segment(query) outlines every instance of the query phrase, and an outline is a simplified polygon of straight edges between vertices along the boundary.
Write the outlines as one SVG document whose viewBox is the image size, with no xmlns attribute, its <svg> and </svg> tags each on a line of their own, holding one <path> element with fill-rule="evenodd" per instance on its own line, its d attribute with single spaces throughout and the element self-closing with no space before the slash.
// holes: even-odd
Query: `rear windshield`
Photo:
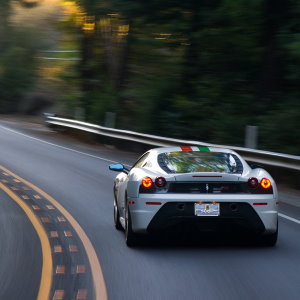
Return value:
<svg viewBox="0 0 300 300">
<path fill-rule="evenodd" d="M 175 152 L 163 153 L 158 156 L 158 162 L 162 169 L 169 173 L 181 173 L 204 172 L 211 172 L 234 173 L 242 173 L 243 169 L 242 164 L 238 157 L 236 155 L 228 153 L 214 152 L 187 151 L 181 151 L 179 152 Z"/>
</svg>

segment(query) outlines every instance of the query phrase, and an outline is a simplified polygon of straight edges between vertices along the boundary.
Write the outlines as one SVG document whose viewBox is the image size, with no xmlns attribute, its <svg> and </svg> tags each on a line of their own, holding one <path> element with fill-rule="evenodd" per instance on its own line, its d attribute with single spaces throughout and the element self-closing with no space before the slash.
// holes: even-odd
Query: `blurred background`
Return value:
<svg viewBox="0 0 300 300">
<path fill-rule="evenodd" d="M 52 112 L 58 115 L 108 126 L 164 136 L 190 139 L 220 144 L 244 146 L 246 125 L 256 126 L 258 135 L 257 148 L 262 149 L 300 155 L 300 0 L 149 0 L 145 1 L 127 0 L 90 0 L 70 1 L 48 0 L 0 0 L 0 114 L 39 115 L 43 112 Z"/>
</svg>

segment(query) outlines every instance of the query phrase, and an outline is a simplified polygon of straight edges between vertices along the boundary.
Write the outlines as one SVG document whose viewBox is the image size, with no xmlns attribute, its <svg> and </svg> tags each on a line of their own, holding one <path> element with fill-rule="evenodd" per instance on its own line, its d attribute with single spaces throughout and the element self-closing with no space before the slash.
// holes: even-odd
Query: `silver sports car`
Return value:
<svg viewBox="0 0 300 300">
<path fill-rule="evenodd" d="M 119 171 L 114 183 L 114 220 L 116 228 L 125 230 L 126 242 L 128 246 L 135 246 L 141 234 L 165 232 L 181 229 L 194 230 L 199 234 L 209 230 L 224 231 L 241 230 L 254 236 L 259 243 L 268 246 L 274 246 L 277 240 L 278 230 L 278 198 L 276 185 L 273 179 L 267 171 L 257 166 L 250 167 L 242 157 L 232 150 L 212 147 L 180 146 L 176 147 L 163 147 L 150 150 L 140 157 L 130 170 L 122 164 L 114 164 L 109 166 L 110 170 Z"/>
</svg>

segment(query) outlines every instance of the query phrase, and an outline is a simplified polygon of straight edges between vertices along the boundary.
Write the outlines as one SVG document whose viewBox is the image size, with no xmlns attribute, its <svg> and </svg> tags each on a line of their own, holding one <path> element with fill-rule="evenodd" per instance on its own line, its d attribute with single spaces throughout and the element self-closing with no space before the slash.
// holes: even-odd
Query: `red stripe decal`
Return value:
<svg viewBox="0 0 300 300">
<path fill-rule="evenodd" d="M 180 147 L 182 151 L 193 151 L 191 147 L 189 146 L 182 146 Z"/>
<path fill-rule="evenodd" d="M 161 202 L 146 202 L 147 205 L 161 205 Z"/>
<path fill-rule="evenodd" d="M 253 203 L 253 205 L 268 205 L 268 203 Z"/>
</svg>

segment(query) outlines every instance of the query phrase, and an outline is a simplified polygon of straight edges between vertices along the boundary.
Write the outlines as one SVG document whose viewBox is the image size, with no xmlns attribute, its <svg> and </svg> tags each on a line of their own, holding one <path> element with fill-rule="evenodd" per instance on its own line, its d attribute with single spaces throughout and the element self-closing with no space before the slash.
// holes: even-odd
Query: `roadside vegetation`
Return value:
<svg viewBox="0 0 300 300">
<path fill-rule="evenodd" d="M 300 10 L 300 0 L 251 0 L 247 1 L 225 0 L 190 0 L 186 1 L 172 0 L 159 1 L 155 0 L 142 1 L 126 0 L 80 0 L 62 2 L 62 16 L 57 24 L 57 29 L 61 35 L 57 45 L 63 49 L 72 49 L 79 52 L 70 53 L 77 59 L 70 63 L 56 63 L 57 91 L 56 107 L 59 113 L 104 125 L 107 111 L 116 115 L 116 127 L 165 136 L 191 139 L 228 145 L 244 145 L 245 125 L 258 126 L 258 148 L 300 155 Z M 7 101 L 21 100 L 23 94 L 2 96 L 3 89 L 0 85 L 0 104 L 4 113 Z M 32 74 L 27 75 L 17 71 L 20 77 L 26 78 L 31 82 L 23 82 L 28 88 L 31 84 Z M 3 61 L 0 57 L 1 73 L 3 77 Z"/>
</svg>

